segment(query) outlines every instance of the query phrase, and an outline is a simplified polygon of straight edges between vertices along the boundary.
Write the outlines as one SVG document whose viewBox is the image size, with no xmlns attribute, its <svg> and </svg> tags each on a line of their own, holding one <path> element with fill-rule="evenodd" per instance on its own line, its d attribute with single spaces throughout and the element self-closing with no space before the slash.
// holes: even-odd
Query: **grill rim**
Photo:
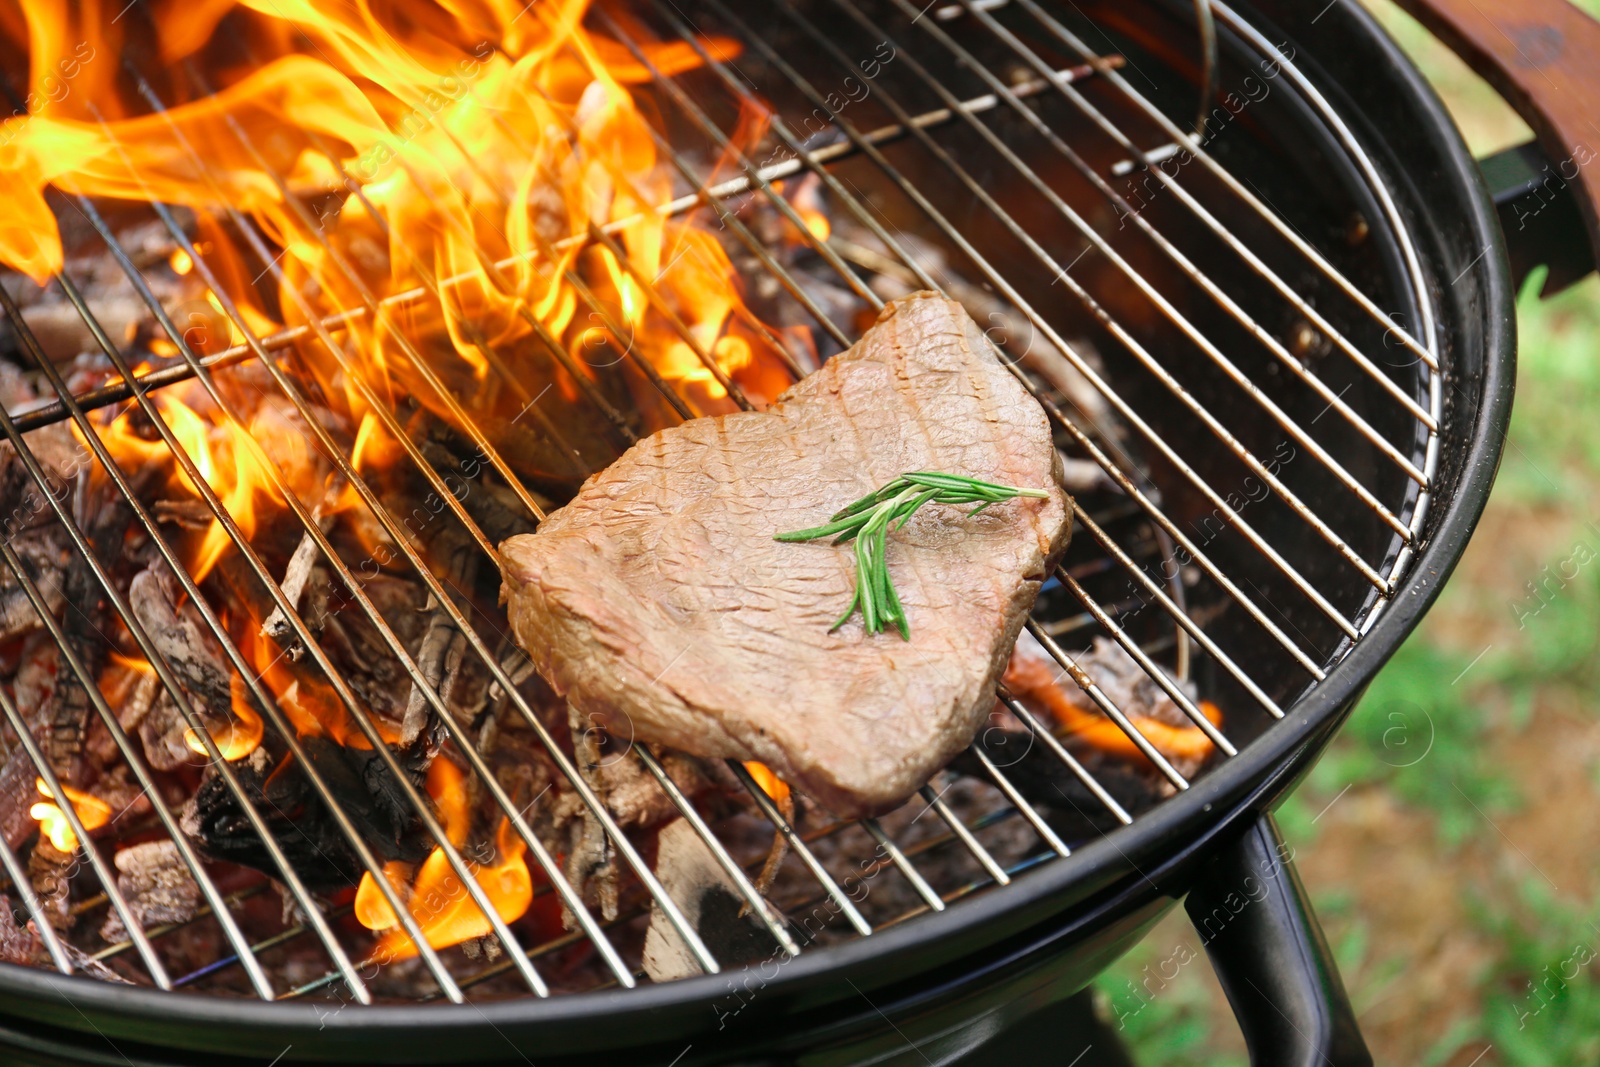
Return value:
<svg viewBox="0 0 1600 1067">
<path fill-rule="evenodd" d="M 1459 558 L 1488 498 L 1498 465 L 1514 387 L 1514 309 L 1506 249 L 1481 174 L 1432 88 L 1367 14 L 1353 4 L 1336 4 L 1314 28 L 1318 34 L 1333 30 L 1368 50 L 1355 58 L 1333 45 L 1303 54 L 1308 70 L 1323 91 L 1334 87 L 1347 105 L 1362 97 L 1392 101 L 1398 91 L 1436 169 L 1425 171 L 1414 162 L 1424 153 L 1409 150 L 1404 169 L 1384 168 L 1390 179 L 1447 179 L 1431 188 L 1449 190 L 1464 233 L 1428 228 L 1424 255 L 1436 274 L 1452 251 L 1439 242 L 1489 249 L 1467 275 L 1477 286 L 1463 295 L 1457 285 L 1431 294 L 1448 329 L 1447 385 L 1474 384 L 1478 408 L 1463 425 L 1459 391 L 1446 410 L 1444 434 L 1459 441 L 1453 490 L 1436 509 L 1412 567 L 1371 630 L 1287 714 L 1237 756 L 1194 782 L 1191 789 L 1145 813 L 1122 833 L 1081 845 L 1070 862 L 1049 864 L 1002 892 L 965 899 L 945 912 L 793 959 L 762 991 L 749 1022 L 785 1017 L 797 1006 L 815 1009 L 821 985 L 848 971 L 872 990 L 885 984 L 881 976 L 954 963 L 1005 938 L 1078 910 L 1095 893 L 1115 892 L 1140 865 L 1159 866 L 1158 878 L 1240 820 L 1274 805 L 1319 754 L 1368 682 L 1430 607 Z M 542 1000 L 531 998 L 457 1006 L 378 1005 L 347 1013 L 312 1004 L 259 1003 L 213 997 L 176 997 L 158 990 L 120 987 L 13 965 L 0 965 L 0 987 L 10 994 L 4 1014 L 19 1023 L 22 1013 L 49 1025 L 198 1051 L 241 1052 L 265 1036 L 320 1056 L 374 1055 L 379 1043 L 415 1056 L 419 1037 L 442 1039 L 458 1054 L 468 1033 L 481 1037 L 485 1050 L 504 1042 L 484 1022 L 509 1038 L 536 1035 L 551 1054 L 593 1045 L 615 1033 L 649 1033 L 651 1041 L 713 1029 L 711 1003 L 727 995 L 729 983 L 720 975 Z M 1254 24 L 1301 31 L 1288 34 L 1299 45 L 1310 36 L 1305 18 L 1269 1 L 1242 7 Z M 1353 68 L 1364 58 L 1381 58 L 1386 81 L 1339 78 L 1334 58 Z M 1440 208 L 1413 184 L 1403 192 L 1408 207 L 1438 213 Z M 705 1016 L 697 1026 L 680 1010 L 694 1006 Z M 1386 150 L 1394 143 L 1385 136 L 1371 147 Z M 1341 112 L 1369 117 L 1370 108 Z"/>
</svg>

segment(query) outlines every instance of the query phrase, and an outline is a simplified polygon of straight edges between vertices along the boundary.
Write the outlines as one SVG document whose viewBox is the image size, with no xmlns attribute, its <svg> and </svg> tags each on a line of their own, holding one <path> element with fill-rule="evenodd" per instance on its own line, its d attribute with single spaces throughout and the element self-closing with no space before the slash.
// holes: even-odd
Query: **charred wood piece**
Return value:
<svg viewBox="0 0 1600 1067">
<path fill-rule="evenodd" d="M 747 913 L 748 905 L 724 869 L 687 821 L 680 819 L 666 826 L 659 835 L 655 873 L 670 897 L 676 901 L 713 956 L 725 966 L 781 957 L 783 951 L 758 917 Z M 700 966 L 658 905 L 653 905 L 643 950 L 644 971 L 654 981 L 663 981 L 700 974 Z"/>
<path fill-rule="evenodd" d="M 200 890 L 173 841 L 156 841 L 131 846 L 116 853 L 114 863 L 118 871 L 117 886 L 127 902 L 134 921 L 142 928 L 165 924 L 186 922 L 197 914 L 200 898 Z M 119 914 L 114 909 L 108 915 L 99 933 L 106 942 L 114 944 L 126 939 L 128 933 Z"/>
<path fill-rule="evenodd" d="M 308 886 L 318 890 L 331 890 L 357 884 L 364 869 L 312 784 L 292 757 L 287 756 L 274 768 L 264 748 L 235 766 L 242 787 L 290 862 Z M 432 845 L 404 793 L 377 752 L 340 745 L 326 738 L 310 736 L 300 739 L 303 749 L 340 807 L 365 842 L 381 860 L 422 861 Z M 281 879 L 282 875 L 222 777 L 214 775 L 203 782 L 184 814 L 183 829 L 213 858 L 243 865 Z M 417 744 L 397 754 L 405 774 L 419 787 L 437 746 L 425 735 Z"/>
</svg>

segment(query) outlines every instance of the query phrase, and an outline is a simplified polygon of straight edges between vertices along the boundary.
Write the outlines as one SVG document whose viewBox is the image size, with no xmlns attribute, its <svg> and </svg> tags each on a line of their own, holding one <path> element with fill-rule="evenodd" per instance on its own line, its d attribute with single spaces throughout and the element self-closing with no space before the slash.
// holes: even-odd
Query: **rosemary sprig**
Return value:
<svg viewBox="0 0 1600 1067">
<path fill-rule="evenodd" d="M 854 595 L 847 610 L 828 631 L 835 632 L 860 609 L 867 634 L 878 633 L 891 624 L 897 627 L 903 639 L 909 640 L 909 626 L 886 565 L 886 537 L 890 528 L 901 528 L 924 504 L 976 505 L 967 515 L 975 515 L 992 504 L 1018 497 L 1046 498 L 1046 490 L 1017 488 L 941 472 L 913 472 L 902 474 L 874 492 L 834 514 L 827 525 L 775 535 L 779 542 L 804 542 L 833 536 L 835 545 L 853 541 L 857 575 Z"/>
</svg>

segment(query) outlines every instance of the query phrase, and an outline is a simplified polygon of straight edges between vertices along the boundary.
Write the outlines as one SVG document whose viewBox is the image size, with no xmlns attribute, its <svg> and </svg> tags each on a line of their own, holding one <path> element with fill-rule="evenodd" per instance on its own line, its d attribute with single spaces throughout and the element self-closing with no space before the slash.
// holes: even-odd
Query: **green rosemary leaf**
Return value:
<svg viewBox="0 0 1600 1067">
<path fill-rule="evenodd" d="M 833 545 L 852 543 L 857 585 L 845 613 L 829 628 L 831 633 L 841 628 L 859 609 L 866 633 L 875 634 L 893 624 L 905 641 L 910 639 L 910 626 L 887 566 L 887 535 L 891 529 L 903 529 L 917 511 L 929 503 L 952 505 L 977 504 L 966 516 L 974 516 L 993 504 L 1018 497 L 1047 498 L 1047 490 L 1011 487 L 945 472 L 906 472 L 834 514 L 826 525 L 774 535 L 780 542 L 801 542 L 833 537 Z"/>
</svg>

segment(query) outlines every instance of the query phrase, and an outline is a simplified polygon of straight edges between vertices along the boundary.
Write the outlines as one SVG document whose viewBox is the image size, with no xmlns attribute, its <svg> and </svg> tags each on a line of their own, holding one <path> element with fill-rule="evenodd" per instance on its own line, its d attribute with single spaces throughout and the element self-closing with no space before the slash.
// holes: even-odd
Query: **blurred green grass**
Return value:
<svg viewBox="0 0 1600 1067">
<path fill-rule="evenodd" d="M 1600 1064 L 1600 962 L 1574 962 L 1600 949 L 1600 918 L 1591 853 L 1569 858 L 1557 882 L 1546 871 L 1600 810 L 1600 716 L 1594 694 L 1600 678 L 1600 565 L 1600 511 L 1592 503 L 1600 486 L 1600 281 L 1593 276 L 1549 301 L 1538 301 L 1539 274 L 1518 296 L 1518 392 L 1502 468 L 1478 535 L 1435 608 L 1374 682 L 1327 754 L 1278 815 L 1284 832 L 1299 852 L 1315 902 L 1378 1062 L 1484 1067 Z M 1170 1067 L 1235 1067 L 1246 1062 L 1234 1022 L 1202 958 L 1189 965 L 1154 998 L 1139 997 L 1135 988 L 1151 963 L 1171 957 L 1174 940 L 1196 949 L 1199 941 L 1179 914 L 1096 984 L 1102 1006 L 1140 1063 Z M 1372 10 L 1420 66 L 1451 109 L 1471 149 L 1480 156 L 1530 138 L 1528 129 L 1483 82 L 1387 0 L 1368 0 Z M 1439 899 L 1438 929 L 1421 936 L 1403 906 L 1381 906 L 1396 892 L 1415 892 L 1423 914 Z M 1551 800 L 1552 783 L 1570 771 L 1581 775 L 1580 791 Z M 1414 860 L 1432 885 L 1407 886 L 1402 865 Z M 1579 6 L 1600 18 L 1600 0 L 1581 0 Z"/>
</svg>

